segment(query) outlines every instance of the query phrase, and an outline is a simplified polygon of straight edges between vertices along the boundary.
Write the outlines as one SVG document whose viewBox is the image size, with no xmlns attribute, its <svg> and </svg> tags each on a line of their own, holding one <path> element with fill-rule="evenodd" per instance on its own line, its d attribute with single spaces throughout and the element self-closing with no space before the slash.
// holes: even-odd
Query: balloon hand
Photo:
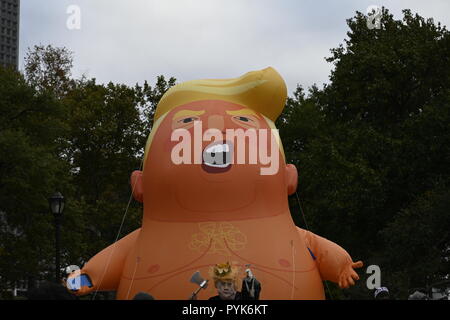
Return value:
<svg viewBox="0 0 450 320">
<path fill-rule="evenodd" d="M 82 274 L 78 271 L 76 271 L 69 275 L 66 281 L 66 286 L 69 291 L 77 295 L 84 295 L 89 293 L 93 290 L 93 286 L 91 281 L 88 275 L 86 274 Z"/>
<path fill-rule="evenodd" d="M 358 275 L 355 271 L 354 269 L 363 267 L 363 262 L 361 261 L 357 261 L 359 262 L 352 263 L 346 266 L 339 276 L 339 281 L 338 283 L 340 288 L 348 288 L 353 285 L 355 285 L 355 280 L 359 280 L 359 276 Z"/>
</svg>

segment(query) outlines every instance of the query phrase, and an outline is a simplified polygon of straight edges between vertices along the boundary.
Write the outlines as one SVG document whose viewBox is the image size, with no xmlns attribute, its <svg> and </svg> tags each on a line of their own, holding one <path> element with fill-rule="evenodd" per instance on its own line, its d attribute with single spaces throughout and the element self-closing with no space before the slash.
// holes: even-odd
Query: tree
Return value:
<svg viewBox="0 0 450 320">
<path fill-rule="evenodd" d="M 77 87 L 68 93 L 63 101 L 68 107 L 67 122 L 69 127 L 68 144 L 66 152 L 70 165 L 76 193 L 76 199 L 82 200 L 84 206 L 82 210 L 85 221 L 84 231 L 90 247 L 82 255 L 86 259 L 103 247 L 115 241 L 121 221 L 130 198 L 130 191 L 129 178 L 132 171 L 140 168 L 140 161 L 138 157 L 143 147 L 141 143 L 143 128 L 138 107 L 138 101 L 135 90 L 124 85 L 115 85 L 111 83 L 104 85 L 96 84 L 94 79 L 84 82 L 80 82 Z M 140 210 L 138 205 L 133 204 L 129 210 L 133 212 L 131 220 L 127 218 L 125 233 L 138 226 Z"/>
<path fill-rule="evenodd" d="M 159 75 L 157 79 L 156 83 L 154 87 L 150 86 L 146 80 L 142 87 L 137 84 L 135 87 L 135 91 L 137 96 L 139 100 L 139 108 L 141 112 L 141 118 L 144 124 L 145 129 L 143 133 L 144 140 L 150 132 L 153 125 L 153 120 L 157 105 L 162 97 L 165 93 L 169 89 L 176 84 L 176 80 L 174 77 L 170 77 L 168 82 L 163 75 Z M 145 145 L 145 139 L 142 144 Z"/>
<path fill-rule="evenodd" d="M 53 277 L 54 243 L 54 233 L 53 218 L 49 212 L 47 199 L 54 191 L 61 191 L 67 200 L 62 227 L 62 266 L 73 264 L 81 266 L 94 254 L 139 226 L 142 211 L 141 206 L 132 200 L 129 178 L 132 171 L 141 167 L 142 155 L 156 105 L 166 90 L 176 82 L 173 77 L 167 82 L 163 76 L 158 77 L 154 89 L 146 81 L 143 87 L 137 85 L 133 88 L 111 83 L 104 85 L 97 84 L 94 79 L 71 79 L 72 53 L 65 48 L 35 46 L 33 51 L 29 51 L 26 59 L 25 76 L 11 70 L 0 69 L 0 149 L 2 156 L 0 160 L 0 257 L 0 288 L 25 278 L 36 279 Z"/>
<path fill-rule="evenodd" d="M 71 71 L 73 64 L 73 53 L 64 47 L 60 48 L 49 45 L 45 46 L 41 45 L 35 45 L 31 50 L 29 47 L 25 60 L 25 75 L 27 82 L 39 92 L 45 91 L 49 91 L 57 97 L 60 98 L 68 92 L 73 84 L 73 80 L 71 78 Z"/>
<path fill-rule="evenodd" d="M 52 240 L 47 235 L 52 233 L 52 228 L 47 199 L 51 192 L 65 185 L 64 163 L 58 159 L 58 147 L 55 143 L 65 130 L 62 121 L 64 112 L 62 105 L 51 96 L 44 92 L 40 93 L 28 85 L 24 78 L 20 73 L 7 69 L 0 68 L 0 139 L 0 235 L 1 239 L 0 262 L 1 286 L 5 286 L 6 281 L 24 280 L 28 277 L 32 277 L 48 269 L 53 257 Z"/>
<path fill-rule="evenodd" d="M 448 278 L 450 267 L 450 223 L 450 213 L 448 209 L 450 205 L 450 194 L 448 186 L 437 184 L 435 188 L 423 194 L 413 203 L 397 215 L 386 227 L 381 234 L 387 244 L 383 260 L 390 265 L 390 272 L 386 275 L 389 282 L 395 284 L 402 284 L 392 286 L 398 296 L 407 297 L 410 293 L 409 288 L 431 288 L 432 285 Z"/>
<path fill-rule="evenodd" d="M 127 86 L 110 83 L 106 85 L 97 84 L 94 79 L 85 81 L 78 81 L 76 86 L 68 93 L 62 101 L 68 107 L 67 122 L 69 129 L 67 145 L 65 153 L 70 165 L 77 198 L 85 205 L 81 210 L 85 220 L 86 248 L 82 255 L 85 260 L 126 234 L 139 227 L 142 216 L 142 206 L 132 200 L 129 180 L 131 172 L 142 168 L 142 160 L 147 137 L 151 127 L 153 114 L 157 104 L 164 93 L 176 81 L 173 77 L 167 83 L 164 76 L 159 76 L 154 89 L 146 81 L 143 87 L 137 85 L 133 88 Z"/>
<path fill-rule="evenodd" d="M 404 10 L 403 21 L 395 20 L 388 10 L 383 8 L 383 14 L 381 20 L 382 28 L 370 30 L 366 25 L 366 17 L 358 12 L 355 17 L 347 21 L 350 30 L 345 45 L 331 50 L 332 56 L 326 60 L 335 64 L 335 68 L 330 77 L 331 83 L 325 88 L 322 103 L 327 113 L 343 121 L 361 121 L 368 122 L 381 129 L 388 128 L 392 129 L 412 114 L 420 113 L 425 104 L 431 103 L 447 90 L 450 84 L 450 59 L 448 53 L 450 49 L 450 34 L 446 28 L 434 23 L 431 19 L 427 20 L 417 14 L 413 16 L 410 10 Z"/>
<path fill-rule="evenodd" d="M 383 8 L 382 29 L 369 30 L 366 25 L 366 17 L 360 13 L 347 21 L 350 29 L 345 45 L 332 50 L 332 57 L 327 60 L 335 65 L 330 77 L 331 82 L 322 89 L 313 86 L 306 95 L 300 87 L 287 102 L 285 110 L 278 124 L 288 160 L 296 164 L 299 171 L 299 184 L 298 193 L 307 221 L 302 221 L 300 209 L 294 195 L 290 203 L 295 222 L 342 245 L 357 259 L 362 259 L 367 265 L 374 264 L 380 265 L 384 278 L 402 298 L 412 287 L 419 287 L 427 277 L 442 276 L 438 271 L 445 267 L 442 261 L 446 243 L 426 256 L 436 264 L 432 269 L 423 259 L 417 259 L 419 264 L 411 277 L 399 276 L 402 253 L 408 250 L 407 240 L 414 236 L 414 243 L 428 243 L 429 234 L 422 232 L 411 233 L 420 223 L 415 214 L 418 204 L 429 198 L 428 193 L 439 184 L 441 198 L 448 192 L 450 150 L 448 130 L 450 102 L 448 91 L 450 80 L 450 35 L 446 28 L 405 10 L 403 21 L 394 20 L 387 10 Z M 357 286 L 343 293 L 345 298 L 366 298 L 371 296 L 362 280 Z M 435 213 L 445 219 L 436 197 L 427 201 L 427 209 L 420 205 L 422 212 Z M 443 233 L 438 222 L 427 224 L 430 232 Z M 398 260 L 392 259 L 394 254 L 398 255 Z M 403 226 L 406 232 L 398 232 Z"/>
</svg>

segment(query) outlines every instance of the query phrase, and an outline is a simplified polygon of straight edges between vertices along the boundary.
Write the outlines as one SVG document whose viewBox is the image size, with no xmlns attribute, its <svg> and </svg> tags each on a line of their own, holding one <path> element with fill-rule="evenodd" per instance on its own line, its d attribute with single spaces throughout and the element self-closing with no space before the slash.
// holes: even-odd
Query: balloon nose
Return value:
<svg viewBox="0 0 450 320">
<path fill-rule="evenodd" d="M 208 129 L 217 129 L 221 131 L 225 130 L 224 129 L 224 120 L 223 116 L 219 115 L 210 115 L 208 119 Z"/>
</svg>

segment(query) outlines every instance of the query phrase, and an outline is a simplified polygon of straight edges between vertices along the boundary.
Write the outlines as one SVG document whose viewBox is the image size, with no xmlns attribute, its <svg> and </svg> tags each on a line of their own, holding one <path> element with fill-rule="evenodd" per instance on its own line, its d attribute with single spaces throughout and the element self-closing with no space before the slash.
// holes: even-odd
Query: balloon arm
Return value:
<svg viewBox="0 0 450 320">
<path fill-rule="evenodd" d="M 82 269 L 80 273 L 89 275 L 93 285 L 92 290 L 105 291 L 110 291 L 117 290 L 122 273 L 125 260 L 129 253 L 133 248 L 139 235 L 141 229 L 139 228 L 106 248 L 89 260 Z"/>
<path fill-rule="evenodd" d="M 130 182 L 132 191 L 132 194 L 135 200 L 141 203 L 143 203 L 143 193 L 144 195 L 143 186 L 143 172 L 138 170 L 134 170 L 136 171 L 133 171 L 130 178 Z"/>
<path fill-rule="evenodd" d="M 362 266 L 362 262 L 353 263 L 352 259 L 345 249 L 344 249 L 335 243 L 306 230 L 297 227 L 298 232 L 305 240 L 307 246 L 313 254 L 320 273 L 323 280 L 328 280 L 339 284 L 342 289 L 354 284 L 354 280 L 358 280 L 359 278 L 352 268 L 357 268 Z"/>
</svg>

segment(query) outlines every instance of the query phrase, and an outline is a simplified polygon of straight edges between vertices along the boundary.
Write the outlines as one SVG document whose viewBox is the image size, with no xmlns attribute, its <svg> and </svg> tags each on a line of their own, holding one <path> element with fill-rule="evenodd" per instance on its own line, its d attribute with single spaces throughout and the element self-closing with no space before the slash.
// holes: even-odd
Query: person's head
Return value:
<svg viewBox="0 0 450 320">
<path fill-rule="evenodd" d="M 427 295 L 422 292 L 418 291 L 416 291 L 408 297 L 408 300 L 427 300 L 429 299 Z"/>
<path fill-rule="evenodd" d="M 390 299 L 389 290 L 385 287 L 379 287 L 381 288 L 376 288 L 374 295 L 374 298 L 377 300 L 386 300 Z"/>
<path fill-rule="evenodd" d="M 134 297 L 133 300 L 155 300 L 154 297 L 149 294 L 145 292 L 141 292 L 137 293 Z"/>
<path fill-rule="evenodd" d="M 235 296 L 237 289 L 237 268 L 232 266 L 229 262 L 215 265 L 212 272 L 213 274 L 213 280 L 216 287 L 219 295 L 222 300 L 233 300 Z"/>
<path fill-rule="evenodd" d="M 222 300 L 234 300 L 236 292 L 236 289 L 235 282 L 231 280 L 220 280 L 215 283 L 219 295 Z"/>
</svg>

